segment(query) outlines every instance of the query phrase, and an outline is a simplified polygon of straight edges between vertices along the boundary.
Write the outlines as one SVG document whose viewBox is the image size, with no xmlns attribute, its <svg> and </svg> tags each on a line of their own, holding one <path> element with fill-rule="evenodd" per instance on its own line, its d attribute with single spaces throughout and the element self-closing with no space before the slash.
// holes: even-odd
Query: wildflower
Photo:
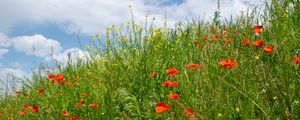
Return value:
<svg viewBox="0 0 300 120">
<path fill-rule="evenodd" d="M 171 110 L 172 107 L 163 102 L 159 102 L 161 103 L 156 104 L 156 109 L 155 107 L 156 113 L 161 113 L 168 110 Z"/>
<path fill-rule="evenodd" d="M 53 74 L 49 74 L 48 77 L 50 79 L 52 79 L 56 76 Z"/>
<path fill-rule="evenodd" d="M 191 63 L 187 65 L 186 64 L 186 68 L 195 70 L 199 69 L 203 67 L 201 64 L 197 64 Z"/>
<path fill-rule="evenodd" d="M 236 107 L 235 111 L 236 109 L 236 112 L 240 112 L 240 108 Z"/>
<path fill-rule="evenodd" d="M 94 109 L 98 108 L 98 104 L 94 103 L 93 103 L 88 106 L 93 109 Z"/>
<path fill-rule="evenodd" d="M 28 109 L 32 107 L 28 105 L 24 105 L 23 109 L 24 107 L 24 109 Z"/>
<path fill-rule="evenodd" d="M 234 59 L 234 58 L 229 59 L 231 60 L 221 60 L 219 63 L 219 65 L 224 67 L 227 68 L 231 68 L 239 66 L 238 65 L 237 61 L 236 63 Z"/>
<path fill-rule="evenodd" d="M 38 106 L 34 105 L 36 106 L 32 106 L 31 108 L 33 113 L 34 112 L 38 112 L 39 110 Z"/>
<path fill-rule="evenodd" d="M 28 112 L 26 110 L 22 112 L 18 112 L 19 115 L 23 116 L 28 114 Z"/>
<path fill-rule="evenodd" d="M 207 36 L 203 36 L 204 41 L 205 40 L 208 40 L 208 37 Z"/>
<path fill-rule="evenodd" d="M 263 51 L 267 53 L 271 53 L 273 50 L 273 46 L 268 46 L 264 48 Z"/>
<path fill-rule="evenodd" d="M 159 75 L 155 72 L 152 72 L 150 76 L 151 78 L 155 78 Z"/>
<path fill-rule="evenodd" d="M 255 59 L 258 60 L 259 58 L 259 56 L 255 56 Z"/>
<path fill-rule="evenodd" d="M 180 95 L 176 93 L 172 94 L 169 94 L 169 98 L 172 99 L 176 99 L 180 97 Z"/>
<path fill-rule="evenodd" d="M 220 35 L 218 34 L 214 34 L 214 37 L 218 39 L 219 37 L 220 39 Z"/>
<path fill-rule="evenodd" d="M 62 116 L 65 117 L 69 116 L 69 112 L 68 112 L 64 110 L 62 113 Z"/>
<path fill-rule="evenodd" d="M 196 112 L 192 112 L 194 111 L 190 108 L 185 108 L 184 113 L 185 116 L 188 117 L 194 117 L 195 113 Z"/>
<path fill-rule="evenodd" d="M 84 92 L 82 92 L 81 96 L 85 97 L 87 94 Z"/>
<path fill-rule="evenodd" d="M 77 105 L 78 107 L 83 105 L 85 101 L 85 99 L 81 99 L 80 101 L 76 103 L 76 107 Z"/>
<path fill-rule="evenodd" d="M 18 94 L 16 95 L 18 95 L 22 92 L 18 91 L 14 93 Z"/>
<path fill-rule="evenodd" d="M 255 34 L 261 34 L 262 32 L 262 30 L 263 26 L 259 25 L 253 27 L 253 32 L 254 30 Z"/>
<path fill-rule="evenodd" d="M 232 40 L 229 38 L 225 38 L 225 42 L 228 43 Z"/>
<path fill-rule="evenodd" d="M 253 42 L 253 45 L 257 47 L 263 46 L 265 44 L 263 40 L 255 40 L 257 41 Z"/>
<path fill-rule="evenodd" d="M 166 81 L 161 85 L 164 87 L 174 87 L 178 86 L 179 83 L 175 81 L 174 82 L 170 81 Z"/>
<path fill-rule="evenodd" d="M 38 90 L 37 89 L 37 93 L 40 95 L 44 94 L 44 90 L 42 89 Z"/>
<path fill-rule="evenodd" d="M 198 45 L 200 43 L 198 41 L 194 41 L 194 45 Z"/>
<path fill-rule="evenodd" d="M 237 34 L 239 32 L 237 30 L 233 30 L 232 32 L 233 34 Z"/>
<path fill-rule="evenodd" d="M 71 115 L 70 120 L 76 120 L 76 116 L 72 116 Z"/>
<path fill-rule="evenodd" d="M 293 63 L 296 64 L 300 64 L 300 57 L 298 55 L 297 57 L 293 57 L 292 60 Z"/>
<path fill-rule="evenodd" d="M 166 73 L 170 76 L 174 76 L 178 74 L 180 72 L 175 68 L 170 68 L 166 70 Z"/>
<path fill-rule="evenodd" d="M 12 118 L 8 118 L 7 120 L 12 120 Z"/>
<path fill-rule="evenodd" d="M 240 42 L 242 43 L 241 44 L 244 46 L 250 46 L 251 40 L 244 40 Z"/>
</svg>

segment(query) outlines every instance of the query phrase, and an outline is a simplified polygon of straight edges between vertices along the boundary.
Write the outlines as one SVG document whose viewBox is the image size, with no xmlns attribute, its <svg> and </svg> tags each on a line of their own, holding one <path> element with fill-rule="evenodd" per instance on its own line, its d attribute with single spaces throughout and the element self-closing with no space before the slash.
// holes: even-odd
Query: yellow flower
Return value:
<svg viewBox="0 0 300 120">
<path fill-rule="evenodd" d="M 240 108 L 236 107 L 235 111 L 236 109 L 236 112 L 240 112 Z"/>
<path fill-rule="evenodd" d="M 256 61 L 257 60 L 260 59 L 259 56 L 255 56 Z"/>
</svg>

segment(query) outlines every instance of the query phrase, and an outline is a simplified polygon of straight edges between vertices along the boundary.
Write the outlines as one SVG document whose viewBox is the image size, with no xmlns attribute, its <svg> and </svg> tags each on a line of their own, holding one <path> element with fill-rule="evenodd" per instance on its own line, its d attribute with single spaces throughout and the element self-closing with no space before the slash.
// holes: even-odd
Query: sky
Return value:
<svg viewBox="0 0 300 120">
<path fill-rule="evenodd" d="M 168 26 L 172 26 L 177 21 L 183 21 L 188 18 L 199 17 L 203 19 L 209 20 L 217 8 L 216 0 L 0 0 L 0 82 L 6 83 L 12 80 L 12 75 L 16 78 L 22 78 L 26 77 L 30 79 L 32 70 L 36 70 L 41 65 L 47 65 L 56 61 L 61 64 L 66 64 L 69 53 L 72 59 L 81 58 L 86 52 L 80 47 L 79 38 L 84 46 L 90 38 L 90 36 L 95 34 L 104 35 L 106 26 L 117 25 L 131 21 L 129 5 L 131 6 L 133 12 L 134 18 L 137 23 L 142 23 L 145 19 L 145 15 L 148 15 L 150 18 L 155 17 L 155 24 L 159 26 L 163 23 L 165 13 L 166 13 Z M 246 11 L 250 3 L 261 3 L 262 0 L 232 0 L 221 0 L 221 17 L 237 16 L 242 11 Z"/>
</svg>

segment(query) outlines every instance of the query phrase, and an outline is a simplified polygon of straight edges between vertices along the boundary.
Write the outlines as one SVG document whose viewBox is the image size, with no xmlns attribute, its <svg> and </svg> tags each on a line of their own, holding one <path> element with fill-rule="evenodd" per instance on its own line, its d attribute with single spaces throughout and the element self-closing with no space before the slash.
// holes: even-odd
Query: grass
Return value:
<svg viewBox="0 0 300 120">
<path fill-rule="evenodd" d="M 66 119 L 176 119 L 270 119 L 291 119 L 300 119 L 300 91 L 300 69 L 299 65 L 300 27 L 299 19 L 300 15 L 299 8 L 300 4 L 299 0 L 286 0 L 282 2 L 278 0 L 272 0 L 272 3 L 267 4 L 266 13 L 243 15 L 231 21 L 219 21 L 215 19 L 211 22 L 205 22 L 201 20 L 191 20 L 176 24 L 173 29 L 167 28 L 156 28 L 152 23 L 141 26 L 132 22 L 125 25 L 107 27 L 105 40 L 101 39 L 100 35 L 91 36 L 90 45 L 86 46 L 89 58 L 89 62 L 80 62 L 74 65 L 71 60 L 66 67 L 57 66 L 55 73 L 48 72 L 48 77 L 36 72 L 30 84 L 25 86 L 14 95 L 6 96 L 0 101 L 0 119 L 45 119 L 49 120 Z M 259 33 L 260 29 L 253 29 L 259 19 L 262 23 L 262 33 Z M 257 40 L 263 40 L 265 44 L 256 46 L 252 43 Z M 169 94 L 178 94 L 180 98 L 170 97 Z M 266 46 L 272 46 L 273 50 L 267 50 Z M 166 81 L 178 82 L 177 86 L 171 83 Z M 217 11 L 214 18 L 220 17 Z M 247 45 L 247 39 L 252 41 Z M 170 72 L 170 68 L 177 69 Z"/>
</svg>

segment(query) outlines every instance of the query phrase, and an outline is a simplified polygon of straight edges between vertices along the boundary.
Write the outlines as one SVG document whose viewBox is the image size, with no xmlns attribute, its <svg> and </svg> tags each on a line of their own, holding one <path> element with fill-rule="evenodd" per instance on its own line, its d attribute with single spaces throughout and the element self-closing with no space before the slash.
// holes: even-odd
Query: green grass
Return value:
<svg viewBox="0 0 300 120">
<path fill-rule="evenodd" d="M 23 87 L 19 95 L 7 96 L 0 101 L 0 119 L 45 119 L 49 120 L 68 119 L 73 116 L 79 119 L 129 119 L 209 119 L 268 119 L 272 120 L 295 119 L 300 119 L 300 65 L 293 63 L 293 58 L 300 55 L 300 25 L 299 21 L 300 15 L 299 8 L 300 4 L 299 0 L 286 0 L 282 2 L 274 0 L 269 4 L 266 12 L 258 15 L 254 14 L 240 16 L 232 21 L 221 22 L 216 20 L 207 23 L 201 20 L 189 20 L 175 25 L 174 29 L 166 28 L 156 28 L 153 24 L 141 26 L 132 22 L 125 25 L 108 27 L 105 40 L 101 39 L 100 35 L 91 36 L 91 44 L 86 47 L 91 59 L 87 62 L 80 62 L 76 65 L 69 64 L 65 67 L 58 66 L 56 72 L 47 74 L 60 74 L 64 76 L 63 85 L 53 82 L 48 78 L 37 72 L 32 79 L 32 83 Z M 220 60 L 234 58 L 238 65 L 232 68 L 226 68 L 219 65 Z M 261 39 L 266 43 L 260 47 L 255 47 L 251 42 L 249 46 L 243 46 L 241 42 L 248 39 L 253 41 Z M 156 112 L 156 104 L 164 102 L 173 108 L 161 113 Z M 263 33 L 256 36 L 252 28 L 256 25 L 258 20 L 263 21 Z M 162 87 L 163 83 L 168 80 L 176 81 L 180 84 L 175 88 Z M 179 73 L 172 77 L 166 75 L 166 70 L 172 67 L 178 69 Z M 199 69 L 195 70 L 185 67 L 191 63 L 204 65 Z M 195 114 L 192 118 L 184 114 L 185 108 L 191 108 Z M 33 112 L 30 108 L 25 110 L 24 105 L 38 106 L 39 112 Z M 177 93 L 181 96 L 176 100 L 168 98 L 170 93 Z M 263 51 L 265 47 L 271 45 L 274 49 L 270 54 Z M 222 28 L 227 28 L 227 36 L 222 35 Z M 75 105 L 83 98 L 85 102 L 80 106 Z M 99 107 L 94 109 L 88 105 L 96 103 Z M 154 78 L 150 76 L 154 71 L 159 75 Z M 63 111 L 67 111 L 69 115 L 63 118 Z M 38 94 L 37 90 L 45 90 L 42 95 Z M 18 113 L 28 111 L 28 115 L 22 115 Z M 225 42 L 225 38 L 232 39 L 229 43 Z M 208 36 L 208 40 L 204 40 L 202 36 Z M 221 37 L 215 38 L 216 33 Z M 220 17 L 216 12 L 215 17 Z M 83 91 L 87 96 L 82 96 Z"/>
</svg>

